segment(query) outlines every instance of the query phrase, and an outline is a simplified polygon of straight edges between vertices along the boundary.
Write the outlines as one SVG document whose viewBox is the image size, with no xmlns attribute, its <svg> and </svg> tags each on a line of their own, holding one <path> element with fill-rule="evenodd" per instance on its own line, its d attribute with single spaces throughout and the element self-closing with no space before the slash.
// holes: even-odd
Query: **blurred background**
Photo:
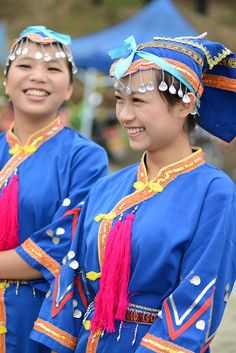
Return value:
<svg viewBox="0 0 236 353">
<path fill-rule="evenodd" d="M 111 81 L 108 77 L 108 73 L 110 62 L 107 51 L 122 44 L 124 39 L 133 34 L 138 42 L 149 40 L 155 35 L 166 36 L 196 35 L 206 31 L 210 40 L 223 42 L 229 49 L 236 52 L 236 0 L 145 0 L 14 0 L 0 0 L 0 78 L 2 83 L 3 68 L 7 55 L 9 45 L 27 25 L 44 25 L 52 29 L 72 36 L 72 49 L 78 69 L 74 84 L 74 93 L 70 102 L 62 108 L 61 115 L 65 123 L 73 127 L 102 145 L 107 149 L 110 158 L 112 171 L 139 159 L 139 155 L 129 150 L 127 139 L 116 120 L 114 108 L 115 103 Z M 220 141 L 199 128 L 192 137 L 192 143 L 203 147 L 210 162 L 226 171 L 236 181 L 236 139 L 230 144 Z M 213 344 L 212 353 L 236 353 L 236 295 L 233 294 L 221 327 Z M 5 96 L 3 86 L 0 84 L 0 131 L 8 129 L 12 119 L 12 114 Z"/>
</svg>

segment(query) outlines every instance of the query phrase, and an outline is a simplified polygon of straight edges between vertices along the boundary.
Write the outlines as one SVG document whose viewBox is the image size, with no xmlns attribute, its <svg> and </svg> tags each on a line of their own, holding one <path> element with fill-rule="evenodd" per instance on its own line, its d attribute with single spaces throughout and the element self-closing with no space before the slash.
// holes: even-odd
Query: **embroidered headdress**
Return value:
<svg viewBox="0 0 236 353">
<path fill-rule="evenodd" d="M 58 60 L 62 58 L 66 58 L 71 65 L 71 70 L 74 75 L 77 71 L 70 48 L 71 40 L 70 36 L 63 34 L 55 32 L 43 26 L 32 26 L 28 27 L 20 33 L 19 38 L 15 39 L 10 49 L 10 52 L 5 66 L 4 75 L 7 74 L 10 63 L 15 60 L 18 55 L 27 56 L 29 52 L 28 42 L 36 43 L 40 45 L 39 49 L 35 53 L 35 59 L 40 60 L 48 61 L 53 60 Z M 47 52 L 47 45 L 50 45 L 53 49 L 53 56 Z"/>
<path fill-rule="evenodd" d="M 129 75 L 131 76 L 134 72 L 150 69 L 158 69 L 162 71 L 162 80 L 158 88 L 161 91 L 169 90 L 170 94 L 177 94 L 185 103 L 189 102 L 188 92 L 194 93 L 197 99 L 197 106 L 199 114 L 199 125 L 212 134 L 228 142 L 230 142 L 236 135 L 236 56 L 228 49 L 223 44 L 206 40 L 204 34 L 197 37 L 179 37 L 173 38 L 155 37 L 153 41 L 144 43 L 137 46 L 133 36 L 126 39 L 122 47 L 111 50 L 109 53 L 112 59 L 119 59 L 111 66 L 111 76 L 115 78 L 115 83 L 113 87 L 123 89 L 127 95 L 132 93 L 132 88 L 130 84 L 125 88 L 119 78 Z M 141 77 L 139 92 L 144 93 L 155 89 L 155 84 L 150 76 L 150 83 L 145 85 L 142 81 L 142 74 Z M 172 83 L 168 86 L 165 80 L 165 72 L 169 73 L 172 77 L 178 80 L 179 84 L 177 89 Z"/>
</svg>

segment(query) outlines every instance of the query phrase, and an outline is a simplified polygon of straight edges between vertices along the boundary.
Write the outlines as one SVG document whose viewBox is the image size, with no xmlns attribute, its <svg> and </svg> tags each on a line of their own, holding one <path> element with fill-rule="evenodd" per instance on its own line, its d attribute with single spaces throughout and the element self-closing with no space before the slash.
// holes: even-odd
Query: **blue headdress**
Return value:
<svg viewBox="0 0 236 353">
<path fill-rule="evenodd" d="M 130 37 L 125 40 L 122 47 L 114 49 L 109 52 L 112 59 L 119 59 L 111 66 L 111 75 L 119 81 L 120 78 L 141 70 L 153 68 L 162 70 L 163 75 L 163 79 L 158 89 L 165 91 L 169 88 L 170 93 L 177 94 L 187 103 L 187 94 L 183 95 L 180 90 L 177 92 L 174 87 L 166 85 L 164 78 L 164 72 L 167 72 L 174 77 L 189 91 L 194 93 L 197 99 L 197 104 L 199 108 L 199 125 L 214 135 L 228 142 L 230 142 L 236 135 L 236 56 L 222 44 L 205 39 L 205 34 L 198 37 L 178 37 L 174 38 L 156 37 L 150 42 L 144 43 L 137 46 L 134 37 Z M 150 83 L 145 87 L 140 87 L 140 92 L 154 89 Z M 130 93 L 130 87 L 126 87 L 127 93 Z"/>
</svg>

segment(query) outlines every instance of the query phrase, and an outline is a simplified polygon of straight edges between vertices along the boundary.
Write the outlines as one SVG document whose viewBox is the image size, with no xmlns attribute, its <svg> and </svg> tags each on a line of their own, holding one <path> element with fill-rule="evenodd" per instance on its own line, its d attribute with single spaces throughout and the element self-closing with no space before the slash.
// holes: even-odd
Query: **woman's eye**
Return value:
<svg viewBox="0 0 236 353">
<path fill-rule="evenodd" d="M 48 67 L 48 70 L 51 71 L 56 71 L 60 72 L 61 70 L 57 67 Z"/>
<path fill-rule="evenodd" d="M 134 97 L 132 100 L 134 103 L 143 103 L 143 100 L 139 98 Z"/>
<path fill-rule="evenodd" d="M 18 65 L 17 66 L 17 67 L 22 68 L 30 68 L 30 65 L 24 64 L 20 64 Z"/>
<path fill-rule="evenodd" d="M 122 97 L 118 95 L 115 95 L 114 98 L 118 101 L 122 100 Z"/>
</svg>

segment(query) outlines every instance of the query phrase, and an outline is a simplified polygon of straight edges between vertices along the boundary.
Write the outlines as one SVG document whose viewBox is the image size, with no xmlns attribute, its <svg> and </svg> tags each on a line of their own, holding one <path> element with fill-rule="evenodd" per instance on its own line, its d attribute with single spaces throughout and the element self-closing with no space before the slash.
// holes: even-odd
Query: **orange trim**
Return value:
<svg viewBox="0 0 236 353">
<path fill-rule="evenodd" d="M 101 334 L 94 333 L 96 334 L 91 333 L 89 337 L 86 349 L 86 353 L 96 353 L 98 344 L 99 343 L 100 335 Z"/>
<path fill-rule="evenodd" d="M 172 343 L 168 341 L 162 339 L 150 334 L 146 334 L 143 338 L 141 342 L 141 345 L 150 350 L 157 353 L 194 353 L 194 352 Z"/>
<path fill-rule="evenodd" d="M 60 264 L 47 254 L 35 243 L 29 238 L 22 244 L 22 248 L 35 260 L 46 268 L 55 276 L 59 273 L 61 268 Z"/>
<path fill-rule="evenodd" d="M 201 308 L 179 329 L 175 331 L 174 328 L 173 324 L 170 310 L 166 299 L 164 302 L 164 308 L 167 321 L 167 323 L 169 334 L 171 339 L 174 340 L 178 337 L 192 325 L 207 309 L 211 306 L 213 298 L 214 292 L 214 290 L 210 298 L 208 298 Z"/>
<path fill-rule="evenodd" d="M 195 169 L 199 166 L 205 163 L 204 154 L 200 148 L 197 148 L 196 151 L 187 157 L 175 163 L 173 163 L 161 169 L 155 178 L 150 182 L 157 183 L 164 188 L 179 175 L 186 173 Z M 157 194 L 157 192 L 151 189 L 148 185 L 148 177 L 144 161 L 145 153 L 142 158 L 138 172 L 138 180 L 145 184 L 144 188 L 136 191 L 120 200 L 110 213 L 114 213 L 116 215 L 113 219 L 121 214 L 130 208 L 144 201 L 149 199 Z M 106 242 L 107 236 L 112 226 L 113 220 L 104 219 L 100 225 L 98 236 L 98 252 L 100 267 L 102 266 L 103 261 L 105 252 Z"/>
<path fill-rule="evenodd" d="M 34 325 L 34 329 L 37 331 L 42 333 L 56 341 L 62 345 L 73 350 L 76 348 L 77 340 L 77 338 L 51 324 L 50 323 L 38 318 L 35 322 Z"/>
<path fill-rule="evenodd" d="M 0 188 L 5 183 L 12 174 L 17 167 L 25 160 L 30 156 L 45 142 L 51 138 L 55 135 L 64 127 L 59 117 L 57 117 L 48 125 L 42 129 L 31 135 L 23 147 L 17 136 L 12 132 L 14 123 L 6 134 L 6 138 L 10 146 L 10 147 L 14 148 L 18 150 L 9 161 L 8 161 L 0 172 Z"/>
<path fill-rule="evenodd" d="M 6 327 L 6 313 L 4 297 L 5 293 L 5 288 L 0 288 L 0 325 Z M 5 334 L 0 334 L 0 351 L 1 353 L 5 353 L 6 351 L 6 347 L 5 336 L 6 338 Z"/>
<path fill-rule="evenodd" d="M 72 228 L 72 238 L 73 240 L 74 236 L 76 229 L 78 221 L 78 218 L 81 211 L 81 208 L 74 208 L 76 209 L 72 209 L 66 212 L 63 216 L 74 215 L 73 219 Z"/>
<path fill-rule="evenodd" d="M 234 92 L 236 92 L 236 79 L 233 79 L 216 75 L 207 75 L 207 74 L 203 76 L 203 84 L 206 86 L 222 89 Z"/>
</svg>

